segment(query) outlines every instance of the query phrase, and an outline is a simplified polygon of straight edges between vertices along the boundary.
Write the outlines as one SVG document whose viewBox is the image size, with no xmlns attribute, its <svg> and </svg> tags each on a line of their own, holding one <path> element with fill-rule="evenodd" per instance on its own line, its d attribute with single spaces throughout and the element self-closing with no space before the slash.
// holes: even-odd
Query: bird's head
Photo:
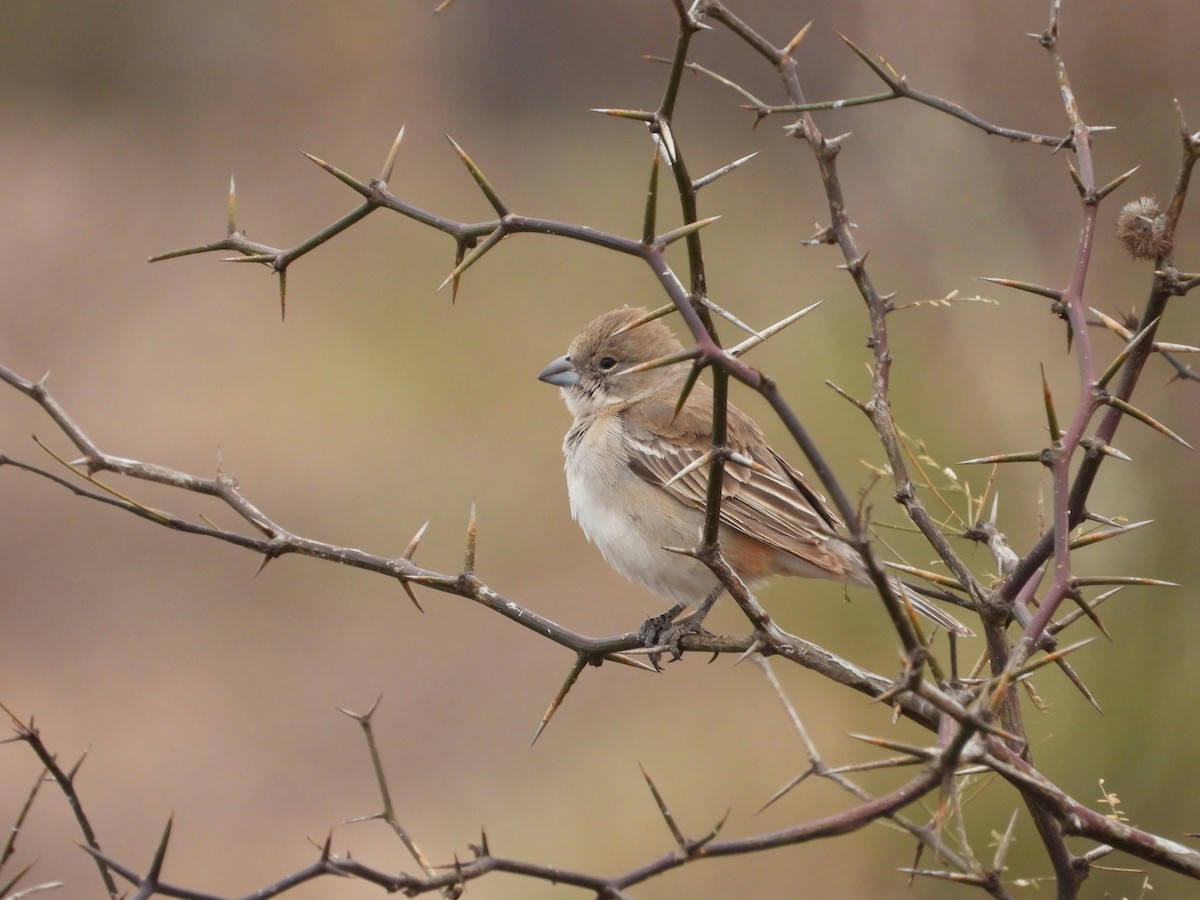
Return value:
<svg viewBox="0 0 1200 900">
<path fill-rule="evenodd" d="M 571 343 L 566 354 L 554 360 L 539 373 L 539 380 L 561 387 L 565 402 L 574 416 L 593 413 L 607 406 L 628 402 L 661 389 L 664 385 L 677 383 L 686 373 L 686 367 L 671 365 L 633 373 L 626 372 L 637 365 L 681 351 L 683 347 L 670 330 L 658 319 L 634 325 L 647 311 L 640 308 L 622 308 L 605 313 L 593 320 Z"/>
</svg>

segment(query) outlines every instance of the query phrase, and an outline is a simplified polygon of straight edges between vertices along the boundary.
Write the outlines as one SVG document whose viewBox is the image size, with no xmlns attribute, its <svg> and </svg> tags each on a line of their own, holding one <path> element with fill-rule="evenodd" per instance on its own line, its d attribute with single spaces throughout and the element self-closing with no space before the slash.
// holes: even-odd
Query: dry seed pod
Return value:
<svg viewBox="0 0 1200 900">
<path fill-rule="evenodd" d="M 1122 209 L 1117 221 L 1117 238 L 1135 259 L 1157 259 L 1169 253 L 1173 245 L 1173 239 L 1165 233 L 1166 220 L 1156 199 L 1151 197 L 1143 197 L 1126 204 Z"/>
</svg>

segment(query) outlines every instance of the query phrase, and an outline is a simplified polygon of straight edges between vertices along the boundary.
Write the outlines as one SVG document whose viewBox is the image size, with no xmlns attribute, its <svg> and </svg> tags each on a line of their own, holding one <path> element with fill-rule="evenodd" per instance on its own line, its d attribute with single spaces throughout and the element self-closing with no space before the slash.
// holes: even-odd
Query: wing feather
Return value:
<svg viewBox="0 0 1200 900">
<path fill-rule="evenodd" d="M 856 580 L 862 564 L 847 553 L 849 546 L 837 539 L 841 524 L 821 495 L 798 472 L 768 446 L 763 435 L 750 418 L 731 405 L 728 409 L 728 443 L 736 452 L 758 464 L 754 468 L 731 460 L 725 465 L 720 518 L 723 526 L 790 554 L 829 577 Z M 660 488 L 684 506 L 703 511 L 706 505 L 709 465 L 698 466 L 682 476 L 677 476 L 711 450 L 711 391 L 701 382 L 696 385 L 687 405 L 675 416 L 673 400 L 644 398 L 638 414 L 625 417 L 625 434 L 633 473 Z M 896 585 L 915 610 L 957 634 L 970 635 L 974 632 L 925 598 L 896 581 Z"/>
<path fill-rule="evenodd" d="M 835 535 L 839 522 L 829 510 L 820 494 L 807 484 L 802 475 L 770 449 L 752 420 L 730 405 L 728 436 L 730 447 L 756 464 L 754 468 L 732 461 L 726 462 L 723 482 L 721 523 L 743 534 L 820 566 L 829 564 L 828 540 Z M 625 436 L 630 453 L 630 468 L 641 478 L 658 487 L 685 506 L 699 510 L 705 509 L 710 465 L 701 465 L 679 478 L 677 474 L 702 458 L 711 448 L 711 421 L 694 407 L 695 391 L 691 402 L 672 420 L 672 408 L 648 408 L 644 400 L 640 412 L 653 415 L 654 428 L 644 427 L 638 420 L 645 416 L 627 417 Z"/>
</svg>

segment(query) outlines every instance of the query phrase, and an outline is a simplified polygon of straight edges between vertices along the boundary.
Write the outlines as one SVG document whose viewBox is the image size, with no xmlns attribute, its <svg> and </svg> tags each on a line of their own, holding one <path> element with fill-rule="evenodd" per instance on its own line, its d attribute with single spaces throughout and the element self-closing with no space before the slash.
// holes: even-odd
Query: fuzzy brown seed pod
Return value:
<svg viewBox="0 0 1200 900">
<path fill-rule="evenodd" d="M 1117 238 L 1135 259 L 1157 259 L 1172 251 L 1173 239 L 1165 232 L 1166 220 L 1157 200 L 1152 197 L 1143 197 L 1128 203 L 1122 208 L 1117 221 Z"/>
</svg>

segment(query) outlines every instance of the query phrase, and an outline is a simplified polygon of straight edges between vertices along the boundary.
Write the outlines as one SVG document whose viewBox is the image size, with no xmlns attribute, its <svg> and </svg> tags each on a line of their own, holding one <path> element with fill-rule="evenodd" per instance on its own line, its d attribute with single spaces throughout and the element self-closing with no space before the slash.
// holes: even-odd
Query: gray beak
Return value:
<svg viewBox="0 0 1200 900">
<path fill-rule="evenodd" d="M 565 355 L 554 360 L 541 371 L 537 377 L 542 381 L 563 388 L 578 386 L 580 382 L 579 374 L 567 356 Z"/>
</svg>

